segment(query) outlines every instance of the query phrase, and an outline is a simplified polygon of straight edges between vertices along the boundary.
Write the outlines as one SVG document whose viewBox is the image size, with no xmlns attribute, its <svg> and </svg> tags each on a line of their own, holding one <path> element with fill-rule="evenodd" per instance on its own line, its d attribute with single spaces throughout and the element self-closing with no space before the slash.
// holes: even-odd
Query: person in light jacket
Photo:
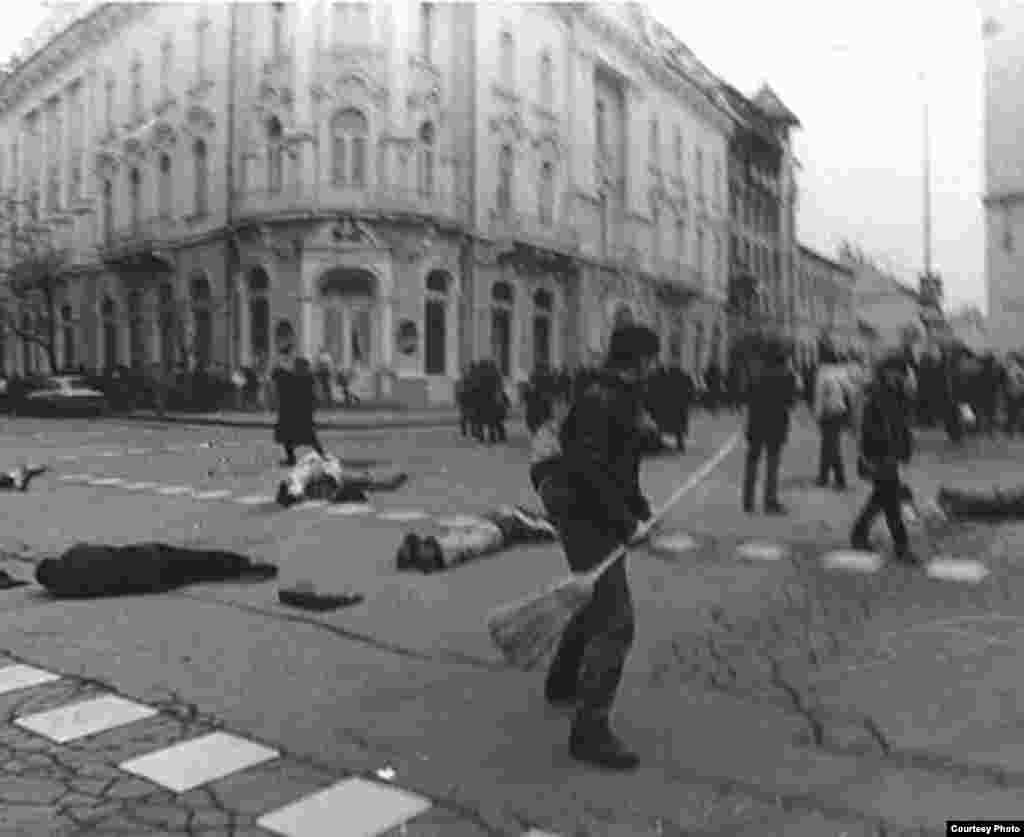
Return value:
<svg viewBox="0 0 1024 837">
<path fill-rule="evenodd" d="M 830 477 L 834 476 L 836 489 L 846 491 L 847 483 L 841 448 L 842 430 L 852 422 L 853 394 L 846 367 L 840 363 L 834 351 L 827 347 L 821 350 L 821 363 L 814 386 L 813 403 L 814 415 L 819 425 L 821 439 L 817 485 L 821 487 L 828 487 Z"/>
</svg>

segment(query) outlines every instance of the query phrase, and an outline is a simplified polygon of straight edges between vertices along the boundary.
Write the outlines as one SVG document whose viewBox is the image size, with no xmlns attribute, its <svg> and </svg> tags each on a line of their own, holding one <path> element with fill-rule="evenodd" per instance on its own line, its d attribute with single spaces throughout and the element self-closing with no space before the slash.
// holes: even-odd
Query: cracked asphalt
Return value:
<svg viewBox="0 0 1024 837">
<path fill-rule="evenodd" d="M 24 495 L 5 495 L 0 568 L 27 579 L 35 562 L 80 540 L 121 543 L 155 539 L 232 548 L 281 566 L 281 578 L 273 583 L 198 585 L 169 595 L 55 603 L 32 585 L 0 592 L 0 652 L 64 676 L 59 681 L 0 696 L 0 834 L 265 835 L 258 817 L 352 775 L 375 779 L 385 769 L 392 785 L 429 798 L 434 807 L 386 835 L 522 835 L 532 828 L 563 835 L 943 835 L 946 818 L 1024 818 L 1024 729 L 1019 668 L 1024 622 L 1019 602 L 1024 525 L 946 525 L 915 534 L 918 551 L 983 559 L 992 574 L 980 584 L 955 584 L 889 564 L 873 575 L 825 569 L 821 554 L 842 546 L 865 487 L 842 496 L 812 486 L 818 441 L 802 419 L 784 458 L 783 494 L 793 513 L 784 520 L 738 513 L 742 445 L 672 511 L 664 527 L 692 535 L 696 548 L 677 554 L 638 550 L 629 564 L 638 614 L 638 641 L 625 676 L 615 725 L 644 758 L 638 773 L 614 777 L 580 768 L 565 753 L 568 718 L 543 706 L 540 676 L 507 670 L 497 659 L 482 627 L 488 610 L 565 574 L 556 548 L 524 548 L 436 576 L 397 574 L 393 554 L 405 530 L 438 531 L 437 515 L 479 514 L 502 502 L 535 505 L 525 475 L 526 445 L 520 429 L 507 447 L 486 448 L 458 439 L 452 429 L 327 433 L 324 442 L 345 458 L 397 463 L 411 474 L 402 491 L 371 498 L 379 510 L 423 510 L 425 521 L 400 525 L 374 517 L 337 517 L 317 508 L 288 510 L 125 488 L 143 481 L 252 498 L 274 494 L 280 455 L 266 430 L 139 423 L 7 420 L 0 427 L 0 467 L 32 459 L 55 467 Z M 179 795 L 120 771 L 117 763 L 213 730 L 225 730 L 279 750 L 282 757 Z M 965 453 L 949 452 L 939 436 L 923 433 L 910 480 L 923 497 L 945 480 L 977 485 L 1019 482 L 1024 444 L 974 439 Z M 55 744 L 12 724 L 18 717 L 111 691 L 160 709 L 159 716 L 65 744 Z M 645 466 L 644 487 L 657 501 L 713 454 L 739 426 L 736 416 L 697 417 L 690 451 L 651 459 Z M 367 595 L 362 606 L 313 615 L 277 604 L 277 586 L 301 579 Z M 743 561 L 736 547 L 753 539 L 786 547 L 780 561 Z M 121 482 L 102 486 L 60 480 L 68 473 Z"/>
</svg>

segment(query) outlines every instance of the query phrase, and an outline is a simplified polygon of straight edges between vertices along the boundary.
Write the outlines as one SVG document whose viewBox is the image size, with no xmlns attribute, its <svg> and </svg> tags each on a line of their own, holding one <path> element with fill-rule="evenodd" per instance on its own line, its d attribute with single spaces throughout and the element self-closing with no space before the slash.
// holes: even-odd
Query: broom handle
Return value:
<svg viewBox="0 0 1024 837">
<path fill-rule="evenodd" d="M 657 523 L 679 500 L 686 493 L 709 474 L 725 458 L 735 445 L 739 437 L 738 432 L 707 462 L 679 486 L 660 508 L 655 511 L 649 521 L 649 525 Z M 595 584 L 599 577 L 628 552 L 629 543 L 620 545 L 605 559 L 591 571 L 584 576 Z"/>
</svg>

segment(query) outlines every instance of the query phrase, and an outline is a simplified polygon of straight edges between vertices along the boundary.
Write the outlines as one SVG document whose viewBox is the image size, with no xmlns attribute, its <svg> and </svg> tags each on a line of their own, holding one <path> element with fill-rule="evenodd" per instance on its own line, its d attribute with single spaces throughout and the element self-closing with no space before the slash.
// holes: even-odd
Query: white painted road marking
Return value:
<svg viewBox="0 0 1024 837">
<path fill-rule="evenodd" d="M 327 513 L 333 516 L 354 516 L 368 514 L 374 512 L 374 506 L 367 504 L 340 504 L 332 507 Z"/>
<path fill-rule="evenodd" d="M 257 825 L 284 837 L 374 837 L 405 823 L 432 807 L 430 800 L 395 788 L 357 778 L 342 781 L 320 792 L 259 818 Z"/>
<path fill-rule="evenodd" d="M 119 764 L 121 769 L 149 780 L 176 793 L 184 792 L 253 766 L 278 758 L 278 751 L 224 732 L 215 732 Z"/>
<path fill-rule="evenodd" d="M 978 583 L 982 581 L 990 574 L 988 569 L 980 562 L 972 560 L 960 559 L 940 558 L 932 561 L 927 566 L 926 573 L 929 577 L 943 580 L 973 583 Z"/>
<path fill-rule="evenodd" d="M 164 486 L 156 489 L 157 493 L 166 496 L 179 496 L 192 493 L 192 486 L 182 486 Z"/>
<path fill-rule="evenodd" d="M 227 490 L 212 490 L 210 491 L 197 492 L 193 495 L 195 499 L 199 500 L 222 499 L 230 496 L 231 492 Z"/>
<path fill-rule="evenodd" d="M 660 551 L 677 552 L 685 552 L 698 546 L 698 542 L 690 536 L 684 533 L 667 533 L 662 535 L 657 535 L 651 538 L 650 542 L 650 546 L 655 549 Z"/>
<path fill-rule="evenodd" d="M 743 558 L 750 560 L 776 561 L 783 558 L 786 553 L 785 548 L 777 544 L 765 542 L 758 542 L 752 541 L 740 545 L 737 549 L 737 553 Z"/>
<path fill-rule="evenodd" d="M 873 573 L 878 571 L 882 565 L 882 558 L 876 553 L 857 550 L 840 550 L 831 552 L 823 556 L 822 561 L 824 566 L 829 568 L 851 570 L 851 571 Z"/>
<path fill-rule="evenodd" d="M 51 682 L 62 679 L 59 675 L 27 665 L 15 664 L 0 668 L 0 694 L 5 694 L 10 692 Z"/>
<path fill-rule="evenodd" d="M 126 490 L 137 491 L 148 490 L 154 488 L 157 484 L 150 482 L 136 482 L 134 483 L 130 483 L 123 486 Z"/>
<path fill-rule="evenodd" d="M 106 478 L 94 479 L 90 481 L 90 485 L 97 486 L 113 486 L 122 484 L 124 481 L 120 478 L 113 477 L 111 478 Z"/>
<path fill-rule="evenodd" d="M 274 502 L 273 498 L 265 496 L 257 496 L 253 495 L 235 498 L 234 502 L 238 504 L 251 506 L 264 504 Z"/>
<path fill-rule="evenodd" d="M 382 512 L 378 515 L 379 519 L 391 522 L 407 522 L 426 519 L 429 515 L 422 511 L 416 510 L 396 510 Z"/>
<path fill-rule="evenodd" d="M 455 529 L 466 528 L 475 528 L 486 524 L 485 520 L 478 516 L 457 514 L 453 516 L 438 518 L 437 523 L 443 527 Z"/>
<path fill-rule="evenodd" d="M 61 744 L 118 727 L 159 714 L 157 710 L 113 695 L 107 695 L 20 718 L 15 723 L 19 726 Z"/>
</svg>

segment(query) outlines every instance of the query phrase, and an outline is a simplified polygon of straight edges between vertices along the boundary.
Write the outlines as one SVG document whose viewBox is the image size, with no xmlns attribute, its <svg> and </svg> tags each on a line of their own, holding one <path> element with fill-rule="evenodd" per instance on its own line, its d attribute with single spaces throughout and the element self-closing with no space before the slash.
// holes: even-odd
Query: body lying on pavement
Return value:
<svg viewBox="0 0 1024 837">
<path fill-rule="evenodd" d="M 15 491 L 26 492 L 30 482 L 34 477 L 47 471 L 46 466 L 23 466 L 5 473 L 0 473 L 0 490 L 7 491 Z"/>
<path fill-rule="evenodd" d="M 398 550 L 397 565 L 399 570 L 417 570 L 427 573 L 443 570 L 466 563 L 474 559 L 494 554 L 514 545 L 557 540 L 557 530 L 544 516 L 518 507 L 503 506 L 499 510 L 485 514 L 473 524 L 452 529 L 441 537 L 421 537 L 415 533 L 407 534 Z"/>
<path fill-rule="evenodd" d="M 1024 518 L 1024 489 L 1018 488 L 1004 490 L 997 487 L 986 490 L 959 490 L 946 487 L 942 487 L 938 493 L 936 500 L 940 509 L 947 517 L 964 519 L 971 518 L 993 520 L 1011 520 Z"/>
<path fill-rule="evenodd" d="M 395 468 L 351 468 L 344 466 L 334 455 L 322 456 L 311 452 L 290 470 L 288 477 L 279 484 L 276 500 L 281 506 L 290 506 L 305 500 L 325 500 L 329 502 L 366 502 L 365 490 L 395 490 L 407 481 L 407 474 Z"/>
<path fill-rule="evenodd" d="M 94 544 L 74 544 L 58 558 L 45 558 L 36 568 L 36 580 L 56 597 L 77 598 L 165 592 L 188 584 L 205 581 L 223 581 L 247 578 L 261 580 L 277 577 L 278 568 L 271 564 L 254 562 L 246 556 L 226 551 L 185 548 L 155 542 L 117 546 Z"/>
</svg>

